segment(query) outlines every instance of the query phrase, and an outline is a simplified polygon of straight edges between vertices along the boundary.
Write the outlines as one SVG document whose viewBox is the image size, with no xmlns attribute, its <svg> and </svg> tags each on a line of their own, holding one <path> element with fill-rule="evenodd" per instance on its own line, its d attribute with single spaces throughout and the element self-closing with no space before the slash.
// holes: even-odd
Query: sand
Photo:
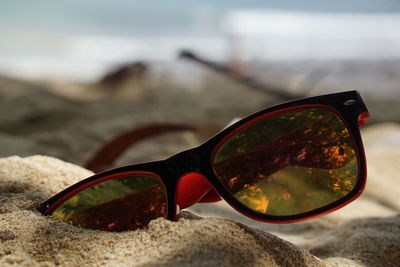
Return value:
<svg viewBox="0 0 400 267">
<path fill-rule="evenodd" d="M 159 218 L 151 222 L 148 228 L 124 233 L 109 233 L 78 228 L 39 214 L 34 208 L 41 202 L 69 185 L 89 176 L 93 173 L 82 168 L 102 143 L 119 134 L 136 127 L 157 122 L 168 122 L 190 124 L 200 129 L 197 133 L 181 133 L 164 136 L 139 144 L 125 153 L 115 164 L 120 165 L 163 158 L 198 144 L 219 130 L 234 117 L 240 117 L 282 100 L 247 89 L 217 75 L 210 74 L 189 90 L 165 77 L 156 79 L 137 87 L 128 85 L 120 90 L 108 91 L 91 86 L 60 83 L 43 84 L 0 77 L 0 148 L 0 209 L 0 266 L 20 265 L 39 266 L 79 266 L 84 265 L 101 266 L 233 266 L 400 266 L 400 209 L 398 179 L 400 152 L 399 98 L 382 99 L 366 97 L 372 116 L 362 133 L 366 147 L 369 174 L 366 190 L 360 198 L 336 212 L 319 218 L 296 224 L 278 225 L 257 222 L 240 215 L 223 202 L 195 205 L 187 210 L 202 217 L 202 220 L 188 214 L 176 223 Z M 345 90 L 350 88 L 333 87 L 337 90 Z M 86 98 L 82 94 L 91 96 Z"/>
<path fill-rule="evenodd" d="M 15 238 L 4 238 L 0 242 L 0 264 L 5 265 L 9 264 L 34 265 L 44 264 L 51 265 L 80 265 L 84 264 L 99 265 L 128 265 L 155 266 L 161 264 L 208 266 L 229 265 L 237 264 L 253 266 L 269 264 L 278 266 L 285 265 L 322 265 L 323 263 L 308 252 L 275 236 L 266 233 L 260 234 L 256 231 L 229 220 L 216 218 L 208 219 L 182 219 L 178 222 L 171 222 L 164 219 L 158 219 L 152 222 L 147 229 L 120 233 L 112 233 L 82 229 L 41 215 L 33 208 L 50 194 L 69 184 L 76 182 L 91 173 L 86 170 L 50 157 L 34 156 L 26 158 L 12 157 L 0 159 L 0 180 L 1 200 L 0 231 L 10 231 Z"/>
<path fill-rule="evenodd" d="M 343 266 L 398 266 L 400 259 L 400 205 L 398 201 L 399 189 L 396 185 L 396 165 L 400 156 L 400 126 L 395 124 L 383 124 L 366 129 L 364 135 L 368 154 L 370 174 L 369 183 L 363 197 L 337 212 L 304 223 L 288 225 L 261 224 L 272 233 L 260 230 L 260 223 L 249 226 L 230 219 L 213 217 L 197 218 L 188 213 L 177 222 L 171 222 L 162 218 L 152 221 L 147 228 L 129 232 L 113 233 L 83 229 L 43 216 L 35 210 L 36 205 L 58 191 L 92 174 L 91 172 L 78 166 L 50 157 L 37 155 L 24 158 L 16 156 L 0 159 L 0 265 L 43 266 L 79 266 L 84 265 L 101 266 L 188 266 Z M 206 204 L 209 214 L 213 206 L 224 207 L 220 204 Z M 207 208 L 196 212 L 206 217 Z"/>
</svg>

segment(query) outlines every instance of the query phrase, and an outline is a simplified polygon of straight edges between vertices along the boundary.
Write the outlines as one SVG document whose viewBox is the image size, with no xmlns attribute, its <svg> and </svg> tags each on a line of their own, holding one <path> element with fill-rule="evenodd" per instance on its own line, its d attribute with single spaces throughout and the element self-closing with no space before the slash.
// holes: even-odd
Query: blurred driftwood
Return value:
<svg viewBox="0 0 400 267">
<path fill-rule="evenodd" d="M 148 66 L 143 62 L 140 61 L 136 62 L 123 64 L 110 71 L 103 76 L 98 82 L 99 85 L 103 85 L 109 87 L 114 86 L 128 79 L 135 79 L 139 80 L 143 79 L 143 78 L 145 74 L 148 69 Z"/>
<path fill-rule="evenodd" d="M 249 88 L 255 89 L 264 93 L 269 93 L 276 96 L 289 100 L 307 96 L 299 93 L 296 94 L 288 92 L 284 88 L 280 88 L 272 85 L 268 85 L 260 82 L 253 78 L 246 76 L 234 71 L 233 69 L 225 65 L 214 62 L 203 58 L 197 55 L 193 52 L 189 50 L 181 50 L 179 57 L 182 58 L 191 60 L 196 62 L 204 66 L 235 80 Z"/>
<path fill-rule="evenodd" d="M 187 125 L 177 124 L 153 124 L 146 126 L 140 127 L 124 133 L 116 137 L 102 146 L 87 163 L 85 167 L 91 171 L 98 172 L 111 168 L 116 159 L 126 150 L 133 145 L 142 141 L 149 138 L 167 133 L 179 131 L 195 131 L 195 128 Z"/>
</svg>

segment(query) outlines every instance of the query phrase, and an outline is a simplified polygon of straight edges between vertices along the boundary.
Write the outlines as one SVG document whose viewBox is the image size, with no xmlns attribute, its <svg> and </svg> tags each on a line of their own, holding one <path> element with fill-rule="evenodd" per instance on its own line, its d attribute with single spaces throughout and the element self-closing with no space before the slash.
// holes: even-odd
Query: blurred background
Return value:
<svg viewBox="0 0 400 267">
<path fill-rule="evenodd" d="M 134 147 L 119 148 L 120 156 L 112 160 L 107 167 L 163 158 L 203 142 L 236 117 L 243 117 L 264 107 L 299 97 L 356 89 L 362 93 L 370 109 L 369 127 L 383 131 L 370 134 L 376 148 L 381 144 L 399 148 L 400 95 L 400 2 L 396 0 L 308 1 L 205 0 L 133 1 L 78 0 L 58 1 L 43 0 L 34 2 L 3 0 L 0 5 L 0 156 L 44 154 L 86 167 L 96 153 L 105 143 L 127 132 L 132 132 Z M 147 139 L 134 134 L 139 129 L 145 129 Z"/>
<path fill-rule="evenodd" d="M 400 4 L 396 0 L 338 1 L 327 3 L 307 0 L 293 1 L 191 1 L 173 0 L 166 3 L 162 1 L 109 1 L 55 1 L 43 0 L 32 5 L 21 1 L 10 1 L 6 0 L 1 3 L 0 16 L 2 39 L 0 49 L 0 70 L 4 73 L 19 77 L 36 79 L 49 78 L 59 78 L 77 81 L 95 81 L 109 70 L 111 66 L 127 62 L 139 60 L 155 63 L 170 63 L 176 61 L 177 52 L 183 48 L 189 48 L 213 60 L 257 64 L 267 66 L 270 61 L 274 62 L 308 60 L 318 61 L 325 60 L 392 60 L 400 56 L 399 46 Z"/>
</svg>

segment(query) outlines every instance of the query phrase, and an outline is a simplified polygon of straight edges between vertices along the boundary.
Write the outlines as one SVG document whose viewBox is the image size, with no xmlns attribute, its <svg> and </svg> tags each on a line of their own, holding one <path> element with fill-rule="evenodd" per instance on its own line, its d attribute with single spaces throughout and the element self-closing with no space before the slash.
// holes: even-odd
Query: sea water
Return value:
<svg viewBox="0 0 400 267">
<path fill-rule="evenodd" d="M 244 62 L 276 61 L 310 59 L 316 60 L 345 59 L 391 59 L 400 57 L 400 4 L 397 0 L 365 1 L 336 1 L 332 3 L 305 0 L 293 2 L 275 1 L 213 1 L 209 0 L 197 1 L 121 1 L 90 0 L 54 1 L 46 0 L 33 2 L 3 0 L 0 4 L 0 72 L 9 75 L 33 79 L 58 78 L 89 82 L 97 79 L 113 66 L 121 63 L 138 61 L 155 62 L 172 65 L 177 68 L 182 67 L 181 61 L 176 60 L 180 49 L 190 49 L 207 58 L 218 61 L 239 60 Z"/>
</svg>

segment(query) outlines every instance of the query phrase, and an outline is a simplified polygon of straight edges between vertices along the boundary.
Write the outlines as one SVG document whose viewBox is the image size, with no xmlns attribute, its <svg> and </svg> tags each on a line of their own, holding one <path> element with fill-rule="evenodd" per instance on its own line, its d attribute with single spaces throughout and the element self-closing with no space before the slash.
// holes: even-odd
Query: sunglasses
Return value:
<svg viewBox="0 0 400 267">
<path fill-rule="evenodd" d="M 42 213 L 83 228 L 111 231 L 133 230 L 147 225 L 151 220 L 161 217 L 171 220 L 178 220 L 180 210 L 196 203 L 216 202 L 223 199 L 236 210 L 244 215 L 256 220 L 272 223 L 293 223 L 331 212 L 342 207 L 357 198 L 362 192 L 366 182 L 366 162 L 359 127 L 365 124 L 365 120 L 369 115 L 365 104 L 357 91 L 349 91 L 295 100 L 264 109 L 245 118 L 226 128 L 198 147 L 184 151 L 164 160 L 137 164 L 121 167 L 96 174 L 69 187 L 42 203 L 37 209 Z"/>
</svg>

